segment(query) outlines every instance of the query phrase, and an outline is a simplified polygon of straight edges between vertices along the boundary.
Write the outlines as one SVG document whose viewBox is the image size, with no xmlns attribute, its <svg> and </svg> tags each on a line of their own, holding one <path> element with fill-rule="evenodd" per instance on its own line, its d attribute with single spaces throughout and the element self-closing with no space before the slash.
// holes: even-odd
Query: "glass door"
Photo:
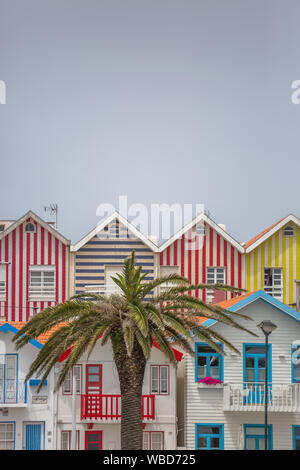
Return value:
<svg viewBox="0 0 300 470">
<path fill-rule="evenodd" d="M 244 403 L 249 404 L 264 404 L 265 382 L 266 352 L 264 344 L 249 344 L 244 346 L 244 396 L 245 394 Z M 268 400 L 270 399 L 271 387 L 271 348 L 269 344 L 268 349 Z"/>
</svg>

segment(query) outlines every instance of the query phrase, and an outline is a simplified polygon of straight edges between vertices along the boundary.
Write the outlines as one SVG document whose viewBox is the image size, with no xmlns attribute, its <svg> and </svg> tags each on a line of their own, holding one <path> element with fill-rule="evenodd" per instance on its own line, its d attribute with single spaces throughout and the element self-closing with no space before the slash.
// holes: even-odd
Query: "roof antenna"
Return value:
<svg viewBox="0 0 300 470">
<path fill-rule="evenodd" d="M 44 210 L 45 212 L 50 211 L 50 214 L 55 214 L 55 227 L 56 231 L 58 228 L 58 207 L 57 203 L 52 203 L 48 206 L 44 206 Z"/>
</svg>

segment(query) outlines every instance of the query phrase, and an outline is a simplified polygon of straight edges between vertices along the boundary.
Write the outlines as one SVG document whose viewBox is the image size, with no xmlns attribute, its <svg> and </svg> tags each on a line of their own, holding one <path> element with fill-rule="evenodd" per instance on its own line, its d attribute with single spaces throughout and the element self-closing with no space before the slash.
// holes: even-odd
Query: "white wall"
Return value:
<svg viewBox="0 0 300 470">
<path fill-rule="evenodd" d="M 0 404 L 0 422 L 15 422 L 15 450 L 21 450 L 25 444 L 23 428 L 25 422 L 45 422 L 45 435 L 42 440 L 43 447 L 49 450 L 53 449 L 54 439 L 53 412 L 53 372 L 48 378 L 47 386 L 43 386 L 38 396 L 47 396 L 47 404 L 32 404 L 32 396 L 36 395 L 36 387 L 27 385 L 27 407 L 18 407 L 11 404 Z M 31 364 L 39 351 L 35 346 L 29 344 L 20 350 L 16 352 L 15 345 L 12 341 L 13 333 L 9 332 L 0 332 L 0 354 L 11 353 L 18 353 L 18 380 L 24 379 L 28 371 Z M 7 410 L 5 414 L 4 408 Z"/>
<path fill-rule="evenodd" d="M 165 444 L 165 448 L 170 449 L 176 449 L 176 368 L 170 364 L 162 352 L 153 347 L 150 358 L 147 364 L 144 379 L 143 394 L 147 395 L 151 394 L 150 383 L 150 368 L 151 364 L 169 365 L 170 376 L 169 382 L 170 395 L 155 395 L 155 422 L 150 424 L 146 423 L 145 431 L 164 431 Z M 90 356 L 88 363 L 93 364 L 102 364 L 103 382 L 102 394 L 120 394 L 119 380 L 117 370 L 113 360 L 113 352 L 110 344 L 103 346 L 97 345 Z M 58 394 L 58 419 L 57 448 L 60 448 L 61 438 L 61 430 L 71 430 L 71 396 L 63 395 L 61 388 Z M 116 449 L 120 448 L 120 424 L 102 423 L 98 423 L 93 425 L 93 430 L 103 430 L 103 448 L 108 449 L 114 445 Z M 80 432 L 80 448 L 84 449 L 84 432 L 88 429 L 87 424 L 82 423 L 80 417 L 80 395 L 76 396 L 77 428 Z M 85 393 L 85 380 L 86 356 L 77 364 L 82 364 L 82 393 Z"/>
<path fill-rule="evenodd" d="M 263 320 L 270 320 L 279 327 L 270 336 L 269 342 L 272 346 L 272 382 L 279 384 L 291 384 L 291 345 L 293 341 L 300 339 L 300 324 L 262 300 L 258 300 L 238 312 L 252 317 L 253 321 L 237 320 L 256 333 L 259 337 L 254 337 L 247 333 L 218 323 L 211 327 L 222 335 L 239 349 L 242 355 L 232 355 L 229 350 L 225 348 L 226 355 L 224 359 L 224 383 L 243 383 L 243 343 L 264 343 L 264 335 L 256 326 Z M 237 449 L 239 426 L 243 424 L 264 424 L 264 412 L 255 412 L 223 411 L 223 390 L 210 385 L 208 388 L 199 388 L 195 382 L 195 359 L 186 354 L 184 361 L 185 384 L 184 389 L 185 409 L 185 444 L 188 449 L 195 449 L 195 423 L 215 423 L 224 424 L 224 449 Z M 269 417 L 269 424 L 273 424 L 273 449 L 292 449 L 292 424 L 300 424 L 300 413 L 282 412 L 278 413 L 270 412 Z"/>
</svg>

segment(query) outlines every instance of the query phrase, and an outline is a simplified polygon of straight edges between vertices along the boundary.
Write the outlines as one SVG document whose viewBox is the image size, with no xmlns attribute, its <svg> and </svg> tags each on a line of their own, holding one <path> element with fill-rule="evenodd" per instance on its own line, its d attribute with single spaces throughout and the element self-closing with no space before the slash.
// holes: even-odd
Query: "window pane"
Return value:
<svg viewBox="0 0 300 470">
<path fill-rule="evenodd" d="M 150 450 L 149 447 L 149 432 L 143 432 L 143 450 Z"/>
<path fill-rule="evenodd" d="M 160 432 L 152 432 L 151 435 L 151 449 L 154 450 L 162 450 L 162 433 Z"/>
<path fill-rule="evenodd" d="M 69 450 L 69 432 L 67 431 L 63 431 L 62 434 L 62 442 L 61 447 L 62 445 L 62 450 Z"/>
<path fill-rule="evenodd" d="M 206 449 L 207 447 L 207 438 L 205 437 L 198 437 L 198 449 Z"/>
<path fill-rule="evenodd" d="M 298 426 L 294 428 L 295 435 L 300 437 L 300 426 Z"/>
<path fill-rule="evenodd" d="M 220 445 L 220 441 L 219 438 L 213 437 L 211 438 L 210 439 L 210 447 L 215 449 L 219 449 Z"/>
<path fill-rule="evenodd" d="M 160 393 L 168 393 L 168 367 L 166 366 L 161 366 L 160 369 Z"/>
<path fill-rule="evenodd" d="M 296 439 L 295 444 L 295 450 L 300 450 L 300 439 Z"/>
<path fill-rule="evenodd" d="M 256 442 L 255 438 L 246 438 L 246 449 L 249 450 L 255 450 L 256 448 Z"/>
</svg>

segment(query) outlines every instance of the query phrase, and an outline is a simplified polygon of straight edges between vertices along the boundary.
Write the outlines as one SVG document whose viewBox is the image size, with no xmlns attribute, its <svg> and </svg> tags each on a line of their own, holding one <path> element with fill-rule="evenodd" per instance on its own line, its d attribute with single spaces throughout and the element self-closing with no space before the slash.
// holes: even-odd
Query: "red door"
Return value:
<svg viewBox="0 0 300 470">
<path fill-rule="evenodd" d="M 86 394 L 98 394 L 96 395 L 102 394 L 102 365 L 98 364 L 87 364 L 86 367 Z"/>
<path fill-rule="evenodd" d="M 86 431 L 85 434 L 85 450 L 102 450 L 102 431 Z"/>
</svg>

